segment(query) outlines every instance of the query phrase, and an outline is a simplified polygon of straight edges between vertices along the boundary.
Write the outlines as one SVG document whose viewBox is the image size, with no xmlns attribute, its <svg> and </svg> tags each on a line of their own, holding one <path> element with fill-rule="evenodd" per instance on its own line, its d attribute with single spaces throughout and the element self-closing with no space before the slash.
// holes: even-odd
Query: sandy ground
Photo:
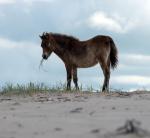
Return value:
<svg viewBox="0 0 150 138">
<path fill-rule="evenodd" d="M 87 93 L 75 93 L 69 94 L 65 93 L 61 94 L 38 94 L 31 97 L 8 97 L 0 96 L 0 138 L 137 138 L 142 137 L 150 138 L 150 93 L 143 92 L 141 93 L 123 94 L 115 93 L 111 94 L 97 93 L 93 94 Z M 124 125 L 128 119 L 131 123 Z"/>
</svg>

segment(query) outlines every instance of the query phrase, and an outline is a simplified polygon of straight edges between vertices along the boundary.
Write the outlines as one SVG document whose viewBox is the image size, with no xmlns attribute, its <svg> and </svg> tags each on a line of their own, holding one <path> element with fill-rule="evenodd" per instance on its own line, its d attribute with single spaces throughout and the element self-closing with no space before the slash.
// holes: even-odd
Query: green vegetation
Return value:
<svg viewBox="0 0 150 138">
<path fill-rule="evenodd" d="M 73 86 L 71 91 L 65 91 L 67 90 L 66 88 L 66 84 L 61 83 L 61 82 L 55 84 L 57 85 L 49 86 L 51 85 L 46 85 L 43 83 L 33 83 L 31 82 L 27 84 L 25 85 L 24 83 L 23 85 L 19 84 L 16 85 L 12 84 L 9 83 L 0 88 L 0 95 L 9 96 L 17 95 L 18 97 L 18 95 L 23 96 L 32 96 L 33 94 L 40 93 L 50 93 L 59 92 L 57 93 L 66 92 L 77 92 L 77 91 Z M 99 90 L 95 90 L 92 86 L 93 85 L 86 86 L 86 88 L 83 88 L 82 83 L 79 88 L 78 92 L 99 92 Z M 116 92 L 120 93 L 124 92 L 121 90 L 117 90 L 111 89 L 110 88 L 111 92 Z"/>
<path fill-rule="evenodd" d="M 64 83 L 58 82 L 60 83 L 56 83 L 56 85 L 46 85 L 43 83 L 35 83 L 31 82 L 27 84 L 16 84 L 16 85 L 9 83 L 5 84 L 4 86 L 0 88 L 0 95 L 11 96 L 13 95 L 28 96 L 28 95 L 31 96 L 34 94 L 39 93 L 52 93 L 56 92 L 60 93 L 63 92 L 67 92 L 71 93 L 73 92 L 77 92 L 77 91 L 73 86 L 71 91 L 67 91 L 66 84 Z M 83 88 L 82 83 L 79 87 L 78 93 L 79 92 L 97 92 L 100 90 L 94 90 L 94 89 L 91 84 L 85 88 Z"/>
<path fill-rule="evenodd" d="M 41 93 L 45 92 L 43 93 L 58 92 L 62 92 L 66 91 L 66 84 L 59 83 L 54 86 L 48 86 L 43 83 L 37 84 L 31 82 L 25 85 L 16 84 L 18 85 L 8 84 L 7 84 L 1 88 L 0 93 L 0 95 L 9 95 L 7 96 L 11 95 L 9 96 L 14 95 L 32 95 L 36 93 Z"/>
</svg>

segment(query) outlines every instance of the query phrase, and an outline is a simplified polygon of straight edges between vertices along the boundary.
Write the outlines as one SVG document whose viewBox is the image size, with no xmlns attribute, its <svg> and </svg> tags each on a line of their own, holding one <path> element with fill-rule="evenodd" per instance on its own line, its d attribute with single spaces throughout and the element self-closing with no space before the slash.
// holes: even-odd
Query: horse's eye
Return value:
<svg viewBox="0 0 150 138">
<path fill-rule="evenodd" d="M 41 46 L 43 49 L 46 45 L 46 43 L 44 42 L 43 43 L 42 41 Z"/>
</svg>

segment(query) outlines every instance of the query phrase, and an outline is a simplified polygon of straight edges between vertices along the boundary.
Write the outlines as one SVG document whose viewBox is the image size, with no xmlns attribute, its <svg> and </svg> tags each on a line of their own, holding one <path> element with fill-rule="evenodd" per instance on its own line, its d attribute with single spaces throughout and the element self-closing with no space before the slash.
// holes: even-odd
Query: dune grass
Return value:
<svg viewBox="0 0 150 138">
<path fill-rule="evenodd" d="M 62 83 L 57 84 L 54 86 L 48 86 L 43 83 L 38 84 L 30 82 L 31 83 L 25 84 L 27 85 L 23 85 L 19 84 L 15 85 L 9 83 L 2 87 L 0 91 L 0 95 L 9 95 L 7 96 L 11 95 L 9 96 L 14 95 L 32 95 L 36 93 L 47 93 L 58 92 L 62 92 L 66 91 L 66 84 L 62 84 Z"/>
<path fill-rule="evenodd" d="M 101 92 L 99 91 L 101 88 L 99 90 L 95 90 L 92 85 L 86 86 L 86 88 L 84 88 L 83 89 L 82 84 L 81 84 L 78 91 L 74 88 L 71 89 L 71 91 L 67 91 L 66 84 L 64 83 L 58 82 L 60 83 L 56 83 L 56 85 L 46 85 L 43 83 L 35 83 L 31 82 L 27 84 L 16 84 L 16 85 L 9 83 L 5 84 L 4 86 L 0 88 L 0 97 L 1 95 L 8 96 L 13 96 L 15 95 L 20 96 L 18 95 L 23 96 L 32 96 L 33 94 L 42 93 L 53 93 L 57 92 L 59 93 L 63 92 L 65 93 L 70 92 L 68 93 L 73 92 L 90 92 L 88 93 L 95 92 Z M 125 91 L 119 90 L 110 89 L 111 92 L 117 92 L 121 93 Z"/>
</svg>

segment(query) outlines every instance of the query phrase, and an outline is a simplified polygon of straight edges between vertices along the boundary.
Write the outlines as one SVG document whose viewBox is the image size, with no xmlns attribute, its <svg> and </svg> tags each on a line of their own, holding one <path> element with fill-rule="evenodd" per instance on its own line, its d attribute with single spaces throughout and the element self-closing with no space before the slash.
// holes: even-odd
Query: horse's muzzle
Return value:
<svg viewBox="0 0 150 138">
<path fill-rule="evenodd" d="M 43 59 L 47 60 L 48 56 L 44 55 L 42 55 Z"/>
</svg>

